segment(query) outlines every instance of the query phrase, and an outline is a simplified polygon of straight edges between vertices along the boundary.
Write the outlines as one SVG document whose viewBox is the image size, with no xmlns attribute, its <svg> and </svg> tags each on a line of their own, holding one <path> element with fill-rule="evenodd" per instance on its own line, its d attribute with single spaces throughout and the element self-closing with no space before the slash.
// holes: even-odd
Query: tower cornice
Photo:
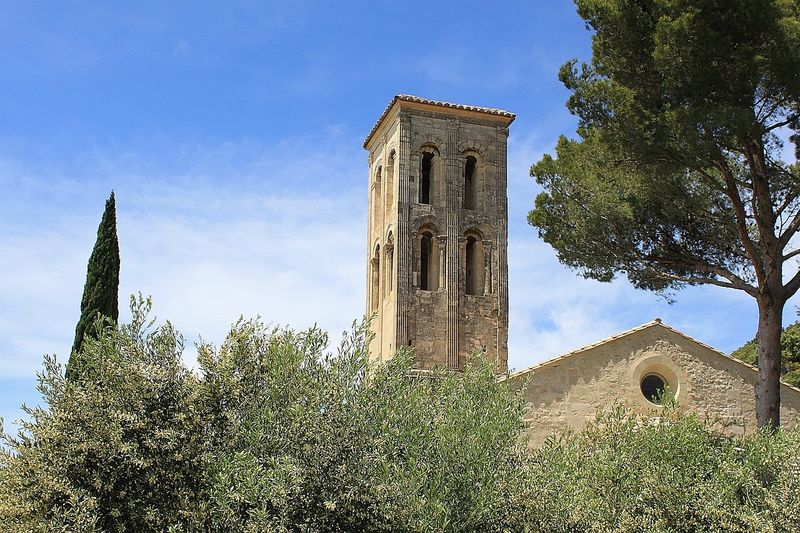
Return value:
<svg viewBox="0 0 800 533">
<path fill-rule="evenodd" d="M 468 118 L 495 121 L 500 123 L 501 127 L 507 128 L 516 118 L 516 114 L 502 109 L 453 103 L 444 101 L 433 100 L 411 95 L 400 94 L 395 96 L 387 106 L 364 141 L 363 146 L 366 149 L 384 122 L 393 112 L 397 108 L 424 111 L 436 112 Z"/>
</svg>

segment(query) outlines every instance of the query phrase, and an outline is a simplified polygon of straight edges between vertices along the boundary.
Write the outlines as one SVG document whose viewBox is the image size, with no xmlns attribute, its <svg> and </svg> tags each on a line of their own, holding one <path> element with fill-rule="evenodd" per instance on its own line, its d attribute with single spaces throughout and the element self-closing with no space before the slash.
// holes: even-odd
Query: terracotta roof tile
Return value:
<svg viewBox="0 0 800 533">
<path fill-rule="evenodd" d="M 398 94 L 392 99 L 374 125 L 364 142 L 365 149 L 368 142 L 374 134 L 380 124 L 389 112 L 393 105 L 398 101 L 403 101 L 430 105 L 447 108 L 470 111 L 479 112 L 497 116 L 501 116 L 513 119 L 517 116 L 508 111 L 502 109 L 460 104 L 449 102 L 428 99 L 412 95 Z"/>
</svg>

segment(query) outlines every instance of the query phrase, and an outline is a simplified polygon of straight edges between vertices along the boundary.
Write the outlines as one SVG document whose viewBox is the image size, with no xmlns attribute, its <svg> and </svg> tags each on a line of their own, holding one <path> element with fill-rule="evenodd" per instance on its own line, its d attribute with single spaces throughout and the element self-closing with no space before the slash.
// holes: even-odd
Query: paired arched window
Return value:
<svg viewBox="0 0 800 533">
<path fill-rule="evenodd" d="M 387 162 L 385 191 L 385 212 L 390 213 L 393 202 L 393 182 L 395 162 L 395 152 L 393 149 L 389 155 Z"/>
<path fill-rule="evenodd" d="M 463 208 L 466 209 L 474 210 L 478 208 L 478 183 L 477 167 L 478 165 L 476 157 L 470 155 L 465 159 L 464 174 Z"/>
<path fill-rule="evenodd" d="M 437 240 L 435 230 L 431 229 L 423 229 L 419 235 L 419 285 L 420 289 L 434 291 L 439 289 L 439 249 Z"/>
<path fill-rule="evenodd" d="M 485 259 L 482 241 L 475 235 L 468 235 L 466 240 L 465 253 L 465 265 L 466 271 L 465 290 L 467 295 L 476 295 L 481 296 L 485 294 Z"/>
<path fill-rule="evenodd" d="M 373 312 L 377 311 L 379 306 L 380 274 L 380 245 L 376 245 L 375 251 L 371 261 L 372 276 L 371 277 L 372 282 L 371 285 L 371 308 Z"/>
<path fill-rule="evenodd" d="M 436 154 L 432 151 L 423 151 L 421 155 L 420 166 L 419 195 L 419 203 L 424 204 L 433 204 L 436 190 Z"/>
<path fill-rule="evenodd" d="M 375 175 L 373 186 L 373 220 L 375 225 L 379 224 L 380 219 L 380 215 L 381 203 L 380 194 L 382 175 L 382 167 L 378 165 Z"/>
</svg>

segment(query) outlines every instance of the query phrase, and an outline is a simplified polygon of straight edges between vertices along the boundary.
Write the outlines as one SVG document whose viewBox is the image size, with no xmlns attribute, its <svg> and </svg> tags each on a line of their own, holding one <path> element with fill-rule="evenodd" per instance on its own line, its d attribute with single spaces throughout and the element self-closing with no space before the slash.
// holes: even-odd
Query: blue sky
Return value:
<svg viewBox="0 0 800 533">
<path fill-rule="evenodd" d="M 122 265 L 120 291 L 124 321 L 127 296 L 138 291 L 153 297 L 156 316 L 173 321 L 191 342 L 200 338 L 219 343 L 237 317 L 259 315 L 268 322 L 302 328 L 317 323 L 335 337 L 364 312 L 365 232 L 367 187 L 366 155 L 360 144 L 389 100 L 398 93 L 507 109 L 518 114 L 509 138 L 509 186 L 510 366 L 521 368 L 657 317 L 726 352 L 754 336 L 756 305 L 745 295 L 717 288 L 692 288 L 677 294 L 676 304 L 631 288 L 624 280 L 605 285 L 585 280 L 561 266 L 525 220 L 538 188 L 528 175 L 529 165 L 551 150 L 560 134 L 574 135 L 575 121 L 564 108 L 567 93 L 557 80 L 558 66 L 572 57 L 588 59 L 590 36 L 569 1 L 351 2 L 36 2 L 5 0 L 0 6 L 0 411 L 11 431 L 21 403 L 38 403 L 34 377 L 44 353 L 56 353 L 64 362 L 72 341 L 89 256 L 106 196 L 116 190 Z M 794 304 L 789 303 L 786 321 L 794 321 Z"/>
</svg>

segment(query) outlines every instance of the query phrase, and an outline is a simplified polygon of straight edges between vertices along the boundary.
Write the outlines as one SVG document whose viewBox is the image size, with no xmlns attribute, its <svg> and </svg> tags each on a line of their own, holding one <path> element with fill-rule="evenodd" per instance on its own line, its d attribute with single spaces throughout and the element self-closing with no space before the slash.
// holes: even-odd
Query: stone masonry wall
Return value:
<svg viewBox="0 0 800 533">
<path fill-rule="evenodd" d="M 369 207 L 367 273 L 367 313 L 374 315 L 372 326 L 375 337 L 370 347 L 373 358 L 384 360 L 392 356 L 399 346 L 412 346 L 418 368 L 430 368 L 440 365 L 456 369 L 461 368 L 471 353 L 480 352 L 497 361 L 499 371 L 507 368 L 508 303 L 506 254 L 507 242 L 506 148 L 509 118 L 481 114 L 437 106 L 412 105 L 401 102 L 387 112 L 368 141 L 369 159 Z M 432 236 L 435 253 L 435 284 L 424 289 L 421 280 L 421 241 L 423 232 Z M 420 202 L 422 163 L 424 153 L 434 154 L 431 165 L 433 178 L 429 203 Z M 475 206 L 464 206 L 465 170 L 468 156 L 476 159 L 473 179 L 476 185 Z M 470 271 L 479 280 L 467 295 L 467 243 L 477 259 L 471 262 Z M 374 309 L 376 264 L 380 270 L 380 304 Z M 391 190 L 387 181 L 387 168 L 392 170 Z M 381 258 L 376 259 L 375 251 L 379 249 Z M 392 250 L 393 256 L 386 256 L 386 250 Z M 386 261 L 391 257 L 393 263 L 387 267 Z M 386 277 L 388 267 L 392 279 Z"/>
<path fill-rule="evenodd" d="M 438 113 L 424 113 L 416 111 L 408 113 L 411 148 L 409 162 L 409 226 L 414 240 L 422 227 L 436 228 L 441 255 L 439 285 L 435 292 L 420 289 L 420 257 L 414 254 L 410 257 L 412 280 L 406 308 L 409 313 L 409 338 L 422 368 L 443 365 L 453 368 L 461 368 L 470 354 L 482 350 L 505 370 L 507 363 L 507 302 L 501 300 L 500 281 L 505 282 L 506 270 L 503 263 L 506 247 L 507 208 L 505 162 L 507 130 L 490 121 L 482 121 Z M 466 295 L 466 245 L 468 233 L 480 242 L 483 258 L 483 295 Z M 435 171 L 436 187 L 430 206 L 413 201 L 419 198 L 421 155 L 426 148 L 437 152 Z M 477 158 L 477 204 L 475 209 L 464 209 L 464 169 L 468 155 Z"/>
<path fill-rule="evenodd" d="M 512 375 L 512 383 L 517 386 L 528 380 L 524 396 L 529 405 L 526 417 L 526 424 L 534 445 L 541 445 L 549 434 L 570 428 L 579 430 L 595 418 L 596 413 L 616 403 L 625 403 L 638 412 L 657 414 L 661 408 L 646 400 L 640 389 L 641 379 L 650 372 L 658 373 L 667 379 L 681 409 L 695 413 L 724 428 L 727 433 L 739 436 L 756 430 L 754 390 L 757 378 L 755 370 L 655 323 L 651 326 L 599 345 L 567 355 Z M 782 389 L 782 423 L 788 427 L 800 423 L 800 391 L 785 385 Z"/>
</svg>

